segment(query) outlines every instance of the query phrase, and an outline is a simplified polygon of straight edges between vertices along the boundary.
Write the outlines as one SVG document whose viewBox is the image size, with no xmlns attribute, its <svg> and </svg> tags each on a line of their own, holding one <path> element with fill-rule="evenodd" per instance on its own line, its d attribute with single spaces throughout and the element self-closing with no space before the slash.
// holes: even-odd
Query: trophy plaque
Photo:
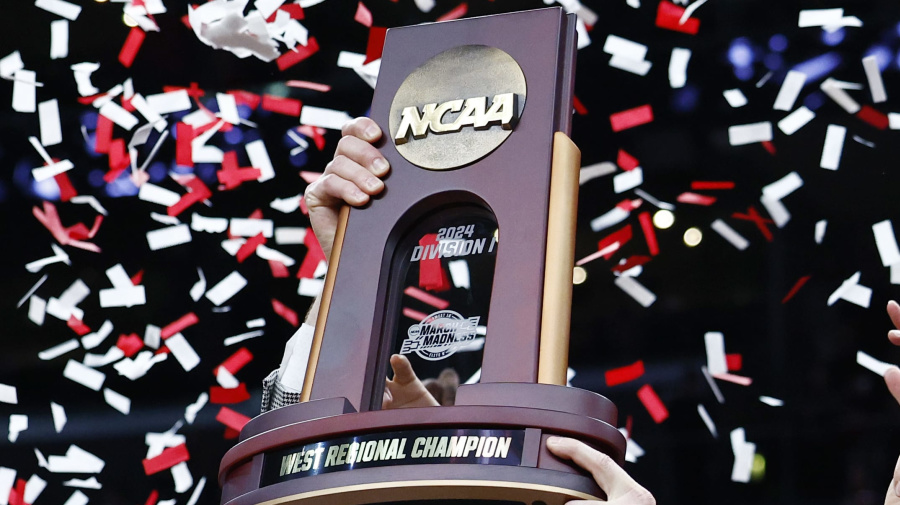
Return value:
<svg viewBox="0 0 900 505">
<path fill-rule="evenodd" d="M 388 30 L 371 115 L 385 133 L 377 146 L 392 165 L 384 191 L 362 208 L 343 208 L 330 261 L 300 403 L 261 414 L 246 425 L 237 444 L 224 456 L 219 473 L 223 505 L 337 504 L 352 505 L 392 503 L 561 505 L 569 500 L 606 498 L 589 474 L 551 455 L 544 443 L 553 435 L 577 438 L 623 464 L 625 439 L 616 429 L 617 410 L 610 400 L 592 392 L 566 386 L 567 362 L 580 153 L 570 138 L 576 44 L 575 18 L 558 7 Z M 397 353 L 406 357 L 419 378 L 445 386 L 440 407 L 382 409 L 386 378 L 393 374 L 389 359 Z"/>
</svg>

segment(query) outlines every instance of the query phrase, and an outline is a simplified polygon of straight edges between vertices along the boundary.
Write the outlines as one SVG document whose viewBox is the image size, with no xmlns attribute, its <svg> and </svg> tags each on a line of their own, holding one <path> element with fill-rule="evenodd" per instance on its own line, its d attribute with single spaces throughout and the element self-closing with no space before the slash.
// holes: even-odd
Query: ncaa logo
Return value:
<svg viewBox="0 0 900 505">
<path fill-rule="evenodd" d="M 440 310 L 429 315 L 419 323 L 410 327 L 408 331 L 408 338 L 403 341 L 400 354 L 408 354 L 414 352 L 425 360 L 436 361 L 449 357 L 462 347 L 475 338 L 477 331 L 477 327 L 480 316 L 464 318 L 457 312 L 449 310 Z"/>
</svg>

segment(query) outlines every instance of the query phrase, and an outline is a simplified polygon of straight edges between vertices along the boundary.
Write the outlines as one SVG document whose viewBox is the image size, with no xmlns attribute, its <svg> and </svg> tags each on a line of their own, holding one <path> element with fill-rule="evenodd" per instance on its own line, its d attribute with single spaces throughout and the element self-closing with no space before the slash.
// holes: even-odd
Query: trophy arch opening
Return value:
<svg viewBox="0 0 900 505">
<path fill-rule="evenodd" d="M 487 204 L 472 193 L 457 191 L 427 197 L 411 207 L 395 226 L 386 245 L 379 292 L 384 298 L 384 312 L 373 331 L 380 336 L 370 410 L 404 407 L 401 398 L 387 395 L 378 385 L 386 378 L 394 379 L 391 356 L 401 355 L 401 366 L 408 364 L 440 405 L 453 405 L 458 384 L 479 381 L 489 313 L 499 239 L 499 231 L 496 216 Z"/>
</svg>

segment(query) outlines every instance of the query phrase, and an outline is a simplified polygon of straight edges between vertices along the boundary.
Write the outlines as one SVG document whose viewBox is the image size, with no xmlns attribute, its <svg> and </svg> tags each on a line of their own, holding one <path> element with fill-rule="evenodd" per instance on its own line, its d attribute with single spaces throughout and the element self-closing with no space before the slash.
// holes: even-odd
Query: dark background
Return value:
<svg viewBox="0 0 900 505">
<path fill-rule="evenodd" d="M 900 358 L 884 336 L 890 325 L 882 307 L 898 294 L 879 258 L 870 226 L 899 216 L 896 207 L 898 145 L 896 132 L 879 130 L 847 114 L 817 89 L 824 75 L 807 83 L 798 101 L 816 110 L 817 118 L 789 138 L 775 128 L 775 156 L 758 145 L 729 146 L 728 126 L 781 119 L 786 113 L 771 109 L 786 71 L 826 52 L 838 63 L 827 75 L 866 85 L 861 59 L 872 53 L 882 58 L 888 102 L 873 106 L 884 113 L 896 110 L 900 14 L 894 2 L 850 2 L 738 0 L 710 2 L 696 10 L 700 33 L 689 35 L 655 27 L 657 0 L 644 0 L 637 10 L 620 0 L 583 0 L 600 18 L 590 33 L 592 44 L 578 52 L 576 92 L 588 113 L 574 116 L 573 138 L 583 151 L 583 165 L 615 160 L 620 148 L 640 159 L 645 192 L 670 203 L 696 180 L 734 180 L 735 190 L 702 192 L 719 197 L 712 207 L 677 204 L 675 226 L 657 232 L 661 250 L 637 279 L 659 298 L 646 310 L 616 287 L 610 270 L 620 258 L 647 253 L 637 219 L 638 211 L 656 210 L 647 202 L 629 218 L 636 235 L 612 260 L 586 264 L 587 282 L 575 287 L 571 356 L 574 385 L 605 394 L 620 406 L 620 426 L 630 417 L 633 437 L 647 453 L 627 469 L 663 503 L 880 503 L 900 449 L 900 411 L 878 376 L 854 363 L 857 349 L 892 363 Z M 37 71 L 38 101 L 59 98 L 65 143 L 49 148 L 51 156 L 71 159 L 76 168 L 68 173 L 79 194 L 96 196 L 109 212 L 93 242 L 103 249 L 99 254 L 66 247 L 73 265 L 53 264 L 32 275 L 24 264 L 51 255 L 52 236 L 32 217 L 32 207 L 57 198 L 54 184 L 35 185 L 30 170 L 43 164 L 26 139 L 39 133 L 38 115 L 11 111 L 12 82 L 0 82 L 0 200 L 2 343 L 0 383 L 18 387 L 18 405 L 0 404 L 0 434 L 12 413 L 29 415 L 29 427 L 14 444 L 0 439 L 0 466 L 16 469 L 18 479 L 38 474 L 49 483 L 37 503 L 63 502 L 72 492 L 61 483 L 74 475 L 54 475 L 39 467 L 33 451 L 61 456 L 72 442 L 106 460 L 101 491 L 85 490 L 92 503 L 144 503 L 153 491 L 184 504 L 191 493 L 175 494 L 170 472 L 144 475 L 145 432 L 164 432 L 183 417 L 185 407 L 216 383 L 212 370 L 243 345 L 255 358 L 236 375 L 254 394 L 250 400 L 230 407 L 250 417 L 258 412 L 261 378 L 276 366 L 293 327 L 271 310 L 274 297 L 303 315 L 310 299 L 296 295 L 297 278 L 276 279 L 258 257 L 239 264 L 219 246 L 225 235 L 194 232 L 192 243 L 154 252 L 147 247 L 145 232 L 164 226 L 149 217 L 162 207 L 138 200 L 126 179 L 103 184 L 107 161 L 83 141 L 79 128 L 95 129 L 96 109 L 79 103 L 70 65 L 87 61 L 101 64 L 92 81 L 102 92 L 131 76 L 137 92 L 148 95 L 195 82 L 207 93 L 201 101 L 212 108 L 216 91 L 240 89 L 301 99 L 307 104 L 365 115 L 372 91 L 353 71 L 335 66 L 340 50 L 365 53 L 369 30 L 353 20 L 357 2 L 330 0 L 306 9 L 304 24 L 322 47 L 313 57 L 281 73 L 275 65 L 209 48 L 181 23 L 187 3 L 167 0 L 168 13 L 155 17 L 162 31 L 149 34 L 132 67 L 126 70 L 116 59 L 129 30 L 122 22 L 122 4 L 76 0 L 85 9 L 71 26 L 69 58 L 49 60 L 49 23 L 58 18 L 25 0 L 5 1 L 0 19 L 0 57 L 19 49 L 27 69 Z M 75 336 L 63 322 L 51 317 L 39 328 L 16 303 L 44 273 L 49 277 L 35 294 L 47 300 L 80 278 L 93 290 L 81 307 L 92 330 L 108 318 L 116 328 L 97 352 L 104 352 L 120 334 L 143 333 L 146 324 L 165 325 L 193 310 L 201 322 L 183 332 L 202 358 L 200 366 L 186 374 L 171 357 L 133 383 L 106 366 L 107 386 L 131 398 L 132 411 L 126 417 L 106 404 L 101 395 L 62 377 L 65 361 L 83 356 L 78 350 L 50 361 L 39 361 L 37 353 Z M 215 164 L 199 164 L 194 170 L 213 190 L 212 207 L 194 206 L 181 216 L 188 223 L 191 211 L 210 217 L 245 217 L 258 208 L 278 226 L 307 226 L 301 213 L 284 214 L 269 207 L 271 200 L 299 195 L 305 187 L 298 170 L 322 171 L 340 135 L 328 131 L 326 147 L 291 157 L 287 132 L 298 120 L 256 109 L 249 117 L 260 129 L 241 128 L 242 136 L 215 135 L 211 143 L 243 154 L 243 143 L 264 137 L 278 175 L 272 182 L 247 183 L 232 191 L 216 191 Z M 216 475 L 220 457 L 233 443 L 215 418 L 220 406 L 209 404 L 184 428 L 194 481 L 209 479 L 199 503 L 218 503 Z M 761 188 L 796 170 L 806 184 L 784 201 L 793 219 L 768 242 L 752 223 L 730 217 L 753 205 L 762 213 Z M 705 363 L 703 334 L 708 331 L 724 332 L 727 352 L 742 354 L 741 374 L 754 380 L 749 388 L 717 381 L 727 401 L 718 405 L 699 368 Z M 596 251 L 597 241 L 616 228 L 594 234 L 588 222 L 633 193 L 614 195 L 610 175 L 581 186 L 577 257 Z M 110 287 L 104 271 L 120 262 L 131 276 L 143 270 L 148 304 L 131 308 L 100 308 L 97 291 Z M 399 26 L 435 20 L 459 2 L 439 0 L 431 13 L 422 13 L 411 0 L 367 0 L 376 26 Z M 652 69 L 644 78 L 610 67 L 602 44 L 610 33 L 648 45 Z M 727 433 L 742 426 L 767 465 L 749 484 L 731 483 L 732 452 Z M 250 283 L 219 312 L 204 298 L 194 304 L 188 294 L 201 267 L 210 287 L 236 268 Z M 842 7 L 865 24 L 827 37 L 820 28 L 797 28 L 800 9 Z M 828 308 L 826 298 L 857 270 L 873 293 L 869 311 L 842 300 Z M 849 128 L 839 171 L 818 168 L 827 124 Z M 609 114 L 651 103 L 655 122 L 615 134 L 610 130 Z M 169 139 L 150 168 L 153 183 L 184 193 L 165 172 L 186 170 L 174 165 L 174 142 Z M 692 49 L 687 86 L 673 91 L 666 75 L 672 47 Z M 542 1 L 467 1 L 468 17 L 545 6 Z M 670 411 L 670 418 L 657 425 L 634 394 L 643 384 L 651 384 Z M 607 388 L 603 372 L 643 359 L 647 373 L 634 382 Z M 750 241 L 749 249 L 739 252 L 708 227 L 720 217 Z M 265 336 L 226 348 L 222 339 L 246 331 L 245 321 L 265 317 Z M 94 221 L 91 207 L 56 201 L 64 225 Z M 63 404 L 70 420 L 60 435 L 53 430 L 50 401 Z M 291 78 L 331 84 L 330 93 L 284 87 Z M 721 91 L 740 87 L 750 104 L 731 109 Z M 682 242 L 682 232 L 694 225 L 704 232 L 703 242 L 691 249 Z M 718 438 L 712 437 L 696 412 L 703 403 L 718 426 Z M 824 218 L 829 222 L 823 245 L 814 243 L 814 224 Z M 790 302 L 781 302 L 798 278 L 812 277 Z M 272 246 L 301 261 L 305 246 Z M 784 407 L 770 407 L 758 401 L 760 394 L 784 399 Z M 872 105 L 868 88 L 850 92 L 859 103 Z M 851 140 L 856 135 L 875 144 L 873 148 Z M 741 51 L 752 59 L 738 66 Z"/>
</svg>

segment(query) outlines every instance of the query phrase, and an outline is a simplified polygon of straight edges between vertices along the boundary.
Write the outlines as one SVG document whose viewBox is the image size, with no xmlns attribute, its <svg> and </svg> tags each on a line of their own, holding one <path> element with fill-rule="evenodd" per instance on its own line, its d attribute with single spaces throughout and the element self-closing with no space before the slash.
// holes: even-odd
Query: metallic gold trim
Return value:
<svg viewBox="0 0 900 505">
<path fill-rule="evenodd" d="M 541 334 L 538 370 L 538 383 L 565 385 L 568 359 L 570 320 L 571 313 L 576 221 L 579 171 L 581 154 L 576 145 L 562 131 L 554 134 L 548 219 L 547 242 L 541 326 Z"/>
<path fill-rule="evenodd" d="M 331 488 L 289 495 L 258 503 L 257 505 L 276 505 L 305 502 L 311 505 L 321 503 L 331 505 L 349 505 L 363 503 L 376 503 L 384 500 L 441 499 L 484 499 L 522 501 L 521 493 L 540 493 L 541 497 L 532 497 L 528 502 L 537 499 L 551 505 L 561 505 L 573 499 L 588 500 L 601 500 L 601 498 L 575 490 L 554 486 L 522 482 L 475 480 L 419 480 L 369 483 Z"/>
<path fill-rule="evenodd" d="M 301 402 L 309 401 L 315 375 L 331 300 L 344 239 L 351 206 L 345 205 L 341 209 L 339 216 L 324 286 L 317 317 L 315 330 L 310 352 L 307 369 L 301 394 Z"/>
</svg>

